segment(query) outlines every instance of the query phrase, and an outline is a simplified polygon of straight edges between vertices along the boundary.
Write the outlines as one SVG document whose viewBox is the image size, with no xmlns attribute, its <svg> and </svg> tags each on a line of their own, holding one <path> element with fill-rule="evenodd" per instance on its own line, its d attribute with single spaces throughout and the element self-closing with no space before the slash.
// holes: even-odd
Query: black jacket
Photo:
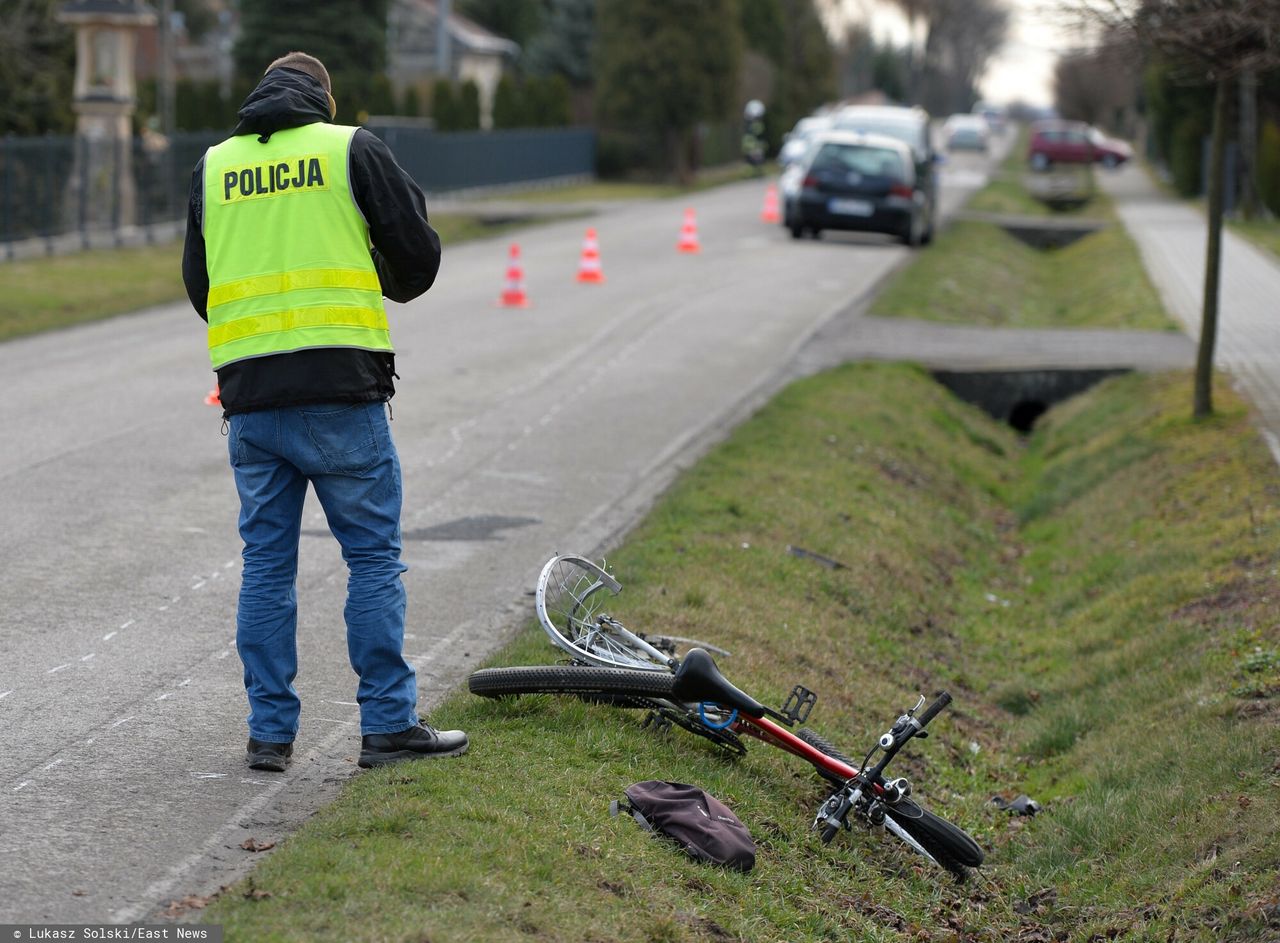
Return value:
<svg viewBox="0 0 1280 943">
<path fill-rule="evenodd" d="M 399 166 L 384 143 L 365 129 L 358 129 L 350 142 L 348 175 L 353 196 L 369 227 L 373 261 L 385 297 L 401 303 L 414 299 L 431 287 L 438 271 L 441 252 L 438 234 L 429 226 L 423 192 Z M 382 401 L 394 395 L 394 354 L 347 348 L 319 348 L 242 360 L 217 370 L 224 415 L 307 403 Z M 320 84 L 305 73 L 278 67 L 265 76 L 241 107 L 234 135 L 256 134 L 265 143 L 274 132 L 330 119 L 327 95 Z M 206 320 L 209 285 L 203 228 L 203 157 L 195 168 L 192 179 L 182 270 L 187 293 L 197 313 Z"/>
</svg>

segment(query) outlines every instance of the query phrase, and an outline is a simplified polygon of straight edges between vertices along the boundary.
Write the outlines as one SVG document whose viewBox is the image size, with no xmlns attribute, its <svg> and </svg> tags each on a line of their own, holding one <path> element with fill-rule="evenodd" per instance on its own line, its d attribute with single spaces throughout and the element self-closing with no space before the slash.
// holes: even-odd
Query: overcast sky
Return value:
<svg viewBox="0 0 1280 943">
<path fill-rule="evenodd" d="M 1048 105 L 1053 103 L 1053 68 L 1059 51 L 1072 43 L 1072 39 L 1053 12 L 1055 0 L 1005 0 L 1012 14 L 1008 40 L 1005 47 L 992 61 L 980 85 L 985 97 L 996 102 L 1008 102 L 1016 99 L 1035 104 Z M 831 26 L 836 26 L 842 22 L 870 22 L 873 33 L 879 38 L 891 37 L 897 43 L 905 43 L 908 33 L 906 23 L 894 4 L 886 0 L 824 0 Z"/>
</svg>

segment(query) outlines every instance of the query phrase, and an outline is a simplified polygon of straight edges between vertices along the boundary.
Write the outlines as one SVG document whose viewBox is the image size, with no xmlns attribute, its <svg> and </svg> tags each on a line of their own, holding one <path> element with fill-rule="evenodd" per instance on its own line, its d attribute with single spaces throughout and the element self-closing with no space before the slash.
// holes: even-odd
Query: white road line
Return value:
<svg viewBox="0 0 1280 943">
<path fill-rule="evenodd" d="M 46 771 L 64 762 L 65 761 L 61 758 L 56 759 L 44 767 L 42 771 Z"/>
<path fill-rule="evenodd" d="M 110 729 L 114 729 L 119 726 L 132 720 L 135 717 L 131 716 L 119 720 L 112 724 Z"/>
<path fill-rule="evenodd" d="M 240 784 L 249 784 L 261 786 L 273 785 L 269 782 L 249 779 L 241 779 Z"/>
<path fill-rule="evenodd" d="M 48 670 L 47 673 L 52 674 L 67 668 L 70 667 L 70 663 L 67 663 Z"/>
<path fill-rule="evenodd" d="M 177 685 L 179 688 L 184 687 L 190 684 L 193 679 L 190 678 L 185 679 Z"/>
<path fill-rule="evenodd" d="M 115 630 L 103 636 L 103 641 L 108 641 L 118 633 Z"/>
<path fill-rule="evenodd" d="M 314 720 L 349 726 L 356 726 L 357 724 L 352 721 L 318 717 Z"/>
<path fill-rule="evenodd" d="M 173 692 L 166 692 L 154 698 L 154 701 L 161 701 L 171 697 Z"/>
<path fill-rule="evenodd" d="M 328 703 L 343 706 L 348 706 L 357 707 L 359 706 L 357 702 L 346 702 L 330 700 L 323 700 L 324 703 Z"/>
<path fill-rule="evenodd" d="M 237 561 L 233 559 L 233 560 L 227 562 L 223 564 L 223 569 L 228 569 L 235 566 Z"/>
<path fill-rule="evenodd" d="M 13 693 L 13 689 L 2 692 L 0 692 L 0 700 L 8 696 Z"/>
<path fill-rule="evenodd" d="M 160 612 L 166 611 L 170 608 L 168 605 L 163 605 L 158 607 L 158 611 L 162 611 Z"/>
<path fill-rule="evenodd" d="M 197 590 L 204 586 L 207 581 L 202 579 L 196 583 L 191 586 L 191 590 Z"/>
<path fill-rule="evenodd" d="M 13 791 L 19 791 L 23 789 L 30 784 L 30 781 L 24 781 L 14 787 Z"/>
<path fill-rule="evenodd" d="M 81 657 L 80 661 L 84 662 L 93 659 L 97 653 L 90 653 Z"/>
<path fill-rule="evenodd" d="M 122 630 L 126 629 L 134 624 L 137 620 L 131 619 L 122 624 L 118 629 Z"/>
<path fill-rule="evenodd" d="M 191 772 L 192 777 L 199 779 L 211 779 L 224 778 L 229 774 L 221 773 L 203 773 Z"/>
</svg>

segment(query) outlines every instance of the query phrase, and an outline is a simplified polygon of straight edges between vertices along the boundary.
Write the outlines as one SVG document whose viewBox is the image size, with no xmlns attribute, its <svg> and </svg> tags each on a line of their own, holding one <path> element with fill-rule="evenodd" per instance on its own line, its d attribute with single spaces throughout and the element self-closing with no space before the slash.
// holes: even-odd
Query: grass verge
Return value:
<svg viewBox="0 0 1280 943">
<path fill-rule="evenodd" d="M 474 749 L 464 759 L 370 772 L 199 917 L 225 926 L 228 940 L 923 941 L 1261 940 L 1280 931 L 1280 630 L 1276 623 L 1280 482 L 1240 403 L 1224 390 L 1222 413 L 1206 424 L 1187 421 L 1190 380 L 1183 375 L 1118 378 L 1052 412 L 1028 443 L 952 397 L 917 368 L 860 364 L 792 385 L 683 478 L 611 559 L 625 587 L 613 613 L 629 626 L 709 639 L 735 652 L 723 665 L 734 681 L 776 704 L 797 681 L 821 692 L 813 724 L 848 753 L 870 742 L 915 692 L 949 688 L 958 698 L 929 741 L 897 762 L 928 805 L 972 831 L 990 853 L 981 877 L 959 888 L 893 843 L 857 831 L 823 847 L 806 828 L 825 790 L 809 768 L 759 744 L 735 762 L 685 733 L 644 730 L 637 715 L 546 696 L 490 703 L 459 692 L 432 719 L 471 732 Z M 743 876 L 696 865 L 605 808 L 629 783 L 651 777 L 697 783 L 733 805 L 761 844 L 756 872 Z M 532 627 L 497 661 L 547 664 L 556 654 Z M 1036 819 L 1008 818 L 989 798 L 1029 792 L 1046 807 Z M 799 545 L 844 564 L 835 570 L 787 553 Z"/>
<path fill-rule="evenodd" d="M 1271 253 L 1275 256 L 1280 257 L 1280 222 L 1273 220 L 1263 221 L 1229 221 L 1228 225 L 1231 229 L 1257 246 Z"/>
<path fill-rule="evenodd" d="M 1163 308 L 1132 240 L 1119 222 L 1107 196 L 1096 189 L 1091 200 L 1076 213 L 1108 221 L 1108 226 L 1060 250 L 1033 250 L 995 224 L 963 219 L 944 229 L 909 269 L 900 272 L 871 306 L 871 314 L 884 317 L 909 317 L 951 323 L 1030 328 L 1099 328 L 1177 330 Z M 965 208 L 986 213 L 1047 216 L 1051 212 L 1027 192 L 1023 184 L 1024 148 L 1015 147 L 991 183 L 973 196 Z"/>
</svg>

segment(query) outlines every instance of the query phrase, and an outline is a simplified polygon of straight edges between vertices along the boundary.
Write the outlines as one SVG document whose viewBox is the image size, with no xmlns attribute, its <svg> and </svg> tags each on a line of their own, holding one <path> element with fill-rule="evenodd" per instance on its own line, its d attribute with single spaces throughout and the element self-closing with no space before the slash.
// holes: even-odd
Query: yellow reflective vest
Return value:
<svg viewBox="0 0 1280 943">
<path fill-rule="evenodd" d="M 379 279 L 372 261 L 367 225 L 349 190 L 348 147 L 357 128 L 318 123 L 275 132 L 265 144 L 254 134 L 235 136 L 207 151 L 204 166 L 203 226 L 210 288 L 207 302 L 209 351 L 213 369 L 244 359 L 313 348 L 340 347 L 391 352 L 392 348 Z"/>
</svg>

